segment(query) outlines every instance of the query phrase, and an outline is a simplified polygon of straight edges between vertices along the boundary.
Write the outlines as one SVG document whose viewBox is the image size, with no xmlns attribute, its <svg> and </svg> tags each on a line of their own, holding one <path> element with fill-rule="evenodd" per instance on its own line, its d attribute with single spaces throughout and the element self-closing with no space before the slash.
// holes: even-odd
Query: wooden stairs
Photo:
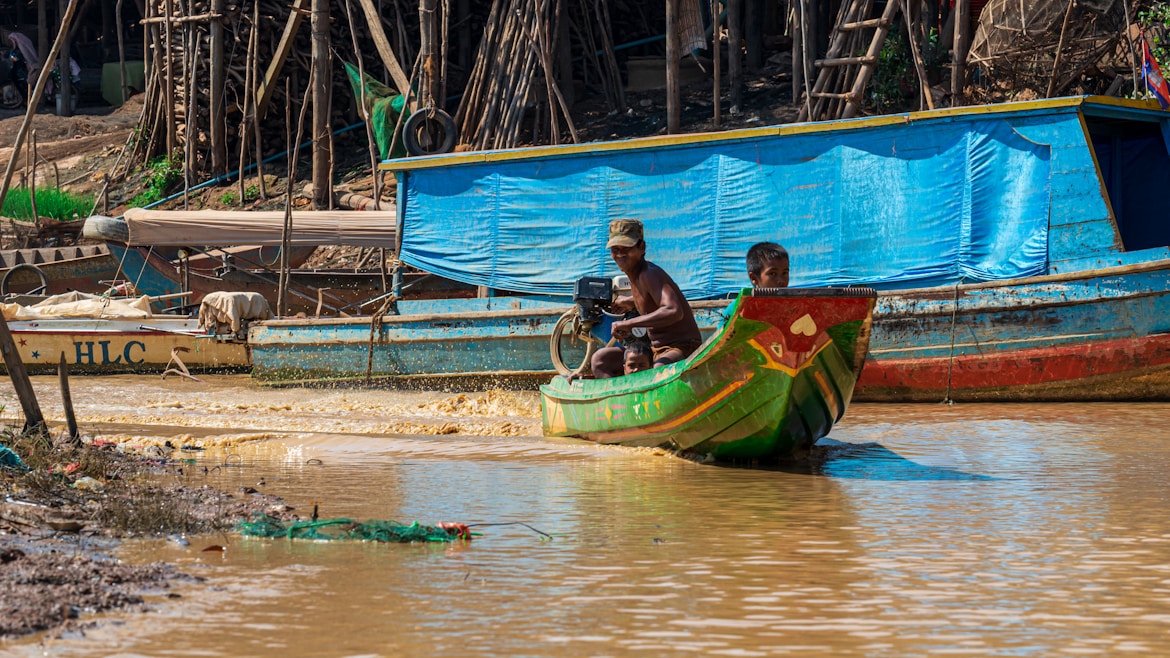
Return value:
<svg viewBox="0 0 1170 658">
<path fill-rule="evenodd" d="M 836 26 L 831 33 L 829 47 L 825 58 L 816 60 L 814 64 L 818 71 L 816 80 L 806 99 L 803 94 L 798 122 L 856 117 L 861 107 L 865 88 L 872 76 L 878 61 L 878 56 L 900 8 L 903 0 L 887 0 L 879 17 L 871 16 L 875 11 L 875 0 L 849 0 L 841 5 Z M 864 55 L 855 55 L 866 42 L 868 32 L 868 45 Z"/>
</svg>

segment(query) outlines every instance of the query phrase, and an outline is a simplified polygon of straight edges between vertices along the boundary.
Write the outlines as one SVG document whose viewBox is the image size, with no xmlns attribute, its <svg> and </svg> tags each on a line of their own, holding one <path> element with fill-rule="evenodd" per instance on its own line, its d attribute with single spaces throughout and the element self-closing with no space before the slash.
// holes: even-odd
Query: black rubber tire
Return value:
<svg viewBox="0 0 1170 658">
<path fill-rule="evenodd" d="M 9 294 L 8 288 L 10 279 L 14 273 L 23 270 L 30 270 L 37 274 L 41 282 L 40 286 L 24 294 L 35 295 L 40 294 L 47 290 L 48 284 L 48 279 L 46 274 L 37 266 L 29 263 L 22 263 L 8 269 L 0 280 L 0 296 L 5 296 Z"/>
<path fill-rule="evenodd" d="M 407 153 L 412 156 L 433 155 L 452 152 L 457 142 L 457 130 L 453 118 L 442 110 L 424 108 L 413 113 L 404 121 L 402 139 Z"/>
</svg>

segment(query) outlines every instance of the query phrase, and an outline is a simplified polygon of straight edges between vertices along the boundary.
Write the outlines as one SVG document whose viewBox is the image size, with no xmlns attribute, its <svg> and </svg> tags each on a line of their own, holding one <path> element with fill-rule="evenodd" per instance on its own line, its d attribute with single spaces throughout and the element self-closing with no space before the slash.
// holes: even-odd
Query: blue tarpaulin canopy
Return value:
<svg viewBox="0 0 1170 658">
<path fill-rule="evenodd" d="M 899 287 L 996 280 L 1042 274 L 1046 271 L 1050 204 L 1050 149 L 1017 133 L 1007 118 L 885 125 L 864 129 L 772 135 L 647 148 L 463 164 L 408 171 L 400 194 L 403 232 L 401 259 L 414 267 L 465 283 L 516 292 L 568 295 L 577 277 L 618 274 L 605 246 L 609 221 L 631 217 L 644 221 L 648 258 L 669 272 L 689 299 L 721 297 L 749 284 L 743 259 L 750 245 L 765 240 L 777 241 L 790 250 L 793 286 L 862 284 Z"/>
</svg>

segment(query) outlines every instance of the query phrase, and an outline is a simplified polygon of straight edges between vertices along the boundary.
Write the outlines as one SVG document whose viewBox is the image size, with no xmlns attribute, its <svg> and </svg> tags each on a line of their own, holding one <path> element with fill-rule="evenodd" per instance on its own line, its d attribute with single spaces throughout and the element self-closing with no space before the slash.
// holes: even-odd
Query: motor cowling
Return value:
<svg viewBox="0 0 1170 658">
<path fill-rule="evenodd" d="M 613 300 L 613 293 L 612 282 L 609 278 L 601 277 L 582 277 L 574 283 L 573 299 L 578 307 L 581 320 L 587 322 L 597 322 L 601 320 L 603 312 Z"/>
</svg>

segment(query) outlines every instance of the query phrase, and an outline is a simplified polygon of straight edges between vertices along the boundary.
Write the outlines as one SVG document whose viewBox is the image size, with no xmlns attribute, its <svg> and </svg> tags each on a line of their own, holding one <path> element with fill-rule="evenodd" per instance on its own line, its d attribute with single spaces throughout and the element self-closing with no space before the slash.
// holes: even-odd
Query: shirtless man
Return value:
<svg viewBox="0 0 1170 658">
<path fill-rule="evenodd" d="M 622 219 L 611 222 L 607 245 L 616 264 L 629 277 L 632 295 L 618 298 L 612 305 L 618 311 L 635 309 L 639 315 L 630 319 L 613 322 L 612 335 L 621 340 L 629 335 L 634 328 L 643 327 L 647 329 L 651 342 L 655 367 L 683 360 L 689 356 L 700 346 L 702 339 L 692 310 L 677 285 L 665 271 L 645 259 L 646 246 L 643 237 L 643 226 L 639 220 Z M 603 364 L 623 348 L 611 347 L 597 351 L 592 359 L 592 363 Z M 600 377 L 606 374 L 594 372 Z"/>
</svg>

